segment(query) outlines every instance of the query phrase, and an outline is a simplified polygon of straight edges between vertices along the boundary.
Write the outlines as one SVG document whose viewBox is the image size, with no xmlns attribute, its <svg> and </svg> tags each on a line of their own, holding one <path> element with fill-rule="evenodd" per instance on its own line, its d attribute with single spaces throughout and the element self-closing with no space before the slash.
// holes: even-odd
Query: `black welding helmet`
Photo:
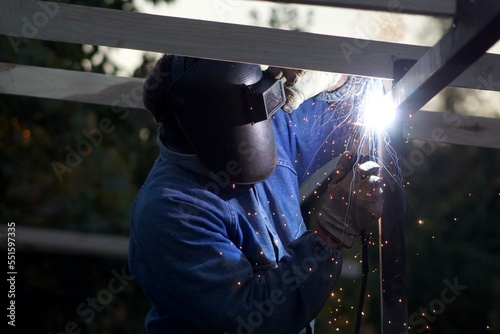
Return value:
<svg viewBox="0 0 500 334">
<path fill-rule="evenodd" d="M 201 59 L 186 66 L 189 58 L 174 56 L 172 63 L 171 74 L 172 83 L 167 92 L 168 109 L 173 113 L 179 125 L 199 159 L 212 176 L 227 182 L 242 184 L 253 184 L 264 180 L 274 171 L 277 161 L 277 155 L 273 128 L 269 119 L 285 102 L 283 82 L 264 76 L 259 65 L 254 65 Z"/>
</svg>

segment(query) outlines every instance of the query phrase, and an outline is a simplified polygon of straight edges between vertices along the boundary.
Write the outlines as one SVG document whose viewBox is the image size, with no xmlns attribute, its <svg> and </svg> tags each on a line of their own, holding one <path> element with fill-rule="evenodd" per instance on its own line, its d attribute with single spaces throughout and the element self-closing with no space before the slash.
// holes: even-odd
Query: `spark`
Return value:
<svg viewBox="0 0 500 334">
<path fill-rule="evenodd" d="M 23 137 L 26 139 L 28 139 L 31 135 L 31 131 L 28 129 L 24 129 L 22 132 Z"/>
</svg>

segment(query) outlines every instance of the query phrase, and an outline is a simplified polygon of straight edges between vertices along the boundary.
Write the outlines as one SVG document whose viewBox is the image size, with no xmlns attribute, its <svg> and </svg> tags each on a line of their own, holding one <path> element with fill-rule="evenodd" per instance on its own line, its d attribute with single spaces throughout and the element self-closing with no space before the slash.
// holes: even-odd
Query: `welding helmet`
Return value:
<svg viewBox="0 0 500 334">
<path fill-rule="evenodd" d="M 246 64 L 200 59 L 195 62 L 190 58 L 173 56 L 171 72 L 171 84 L 167 92 L 167 107 L 173 114 L 198 158 L 212 177 L 219 178 L 226 182 L 241 184 L 253 184 L 264 180 L 274 171 L 277 161 L 277 155 L 273 128 L 269 119 L 285 102 L 285 95 L 282 82 L 268 77 L 264 76 L 259 65 Z"/>
</svg>

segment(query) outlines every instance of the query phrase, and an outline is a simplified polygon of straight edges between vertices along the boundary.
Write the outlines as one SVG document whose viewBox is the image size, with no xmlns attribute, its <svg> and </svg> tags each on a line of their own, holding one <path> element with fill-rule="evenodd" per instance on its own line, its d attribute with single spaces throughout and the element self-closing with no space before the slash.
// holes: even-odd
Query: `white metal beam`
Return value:
<svg viewBox="0 0 500 334">
<path fill-rule="evenodd" d="M 6 94 L 63 100 L 67 101 L 89 103 L 115 107 L 121 107 L 139 109 L 144 109 L 142 102 L 142 88 L 144 79 L 136 78 L 129 78 L 100 74 L 4 63 L 0 63 L 0 92 Z M 409 140 L 415 139 L 438 142 L 496 148 L 500 148 L 500 119 L 464 116 L 448 112 L 437 112 L 419 111 L 404 122 L 404 135 Z"/>
<path fill-rule="evenodd" d="M 58 229 L 44 228 L 40 228 L 16 225 L 16 251 L 31 251 L 31 250 L 57 253 L 90 255 L 120 257 L 128 257 L 128 237 L 112 235 L 103 235 Z M 7 225 L 2 224 L 0 227 L 0 244 L 7 245 Z"/>
<path fill-rule="evenodd" d="M 113 76 L 94 73 L 73 71 L 4 63 L 0 63 L 0 93 L 15 95 L 63 100 L 68 101 L 90 103 L 115 107 L 138 108 L 143 110 L 142 95 L 143 79 Z"/>
<path fill-rule="evenodd" d="M 500 149 L 500 118 L 490 118 L 462 115 L 449 112 L 430 112 L 421 110 L 412 115 L 412 117 L 403 123 L 403 136 L 409 140 L 422 140 L 437 143 L 443 143 L 464 145 Z"/>
<path fill-rule="evenodd" d="M 169 53 L 214 59 L 334 72 L 393 80 L 393 62 L 398 59 L 419 59 L 429 48 L 425 47 L 300 32 L 170 17 L 51 2 L 29 1 L 16 10 L 8 11 L 0 11 L 0 34 L 8 35 L 12 47 L 20 49 L 30 39 L 34 39 L 70 43 L 98 45 L 163 53 Z M 472 67 L 449 85 L 460 87 L 500 90 L 500 84 L 488 84 L 491 78 L 500 78 L 500 55 L 486 54 Z"/>
</svg>

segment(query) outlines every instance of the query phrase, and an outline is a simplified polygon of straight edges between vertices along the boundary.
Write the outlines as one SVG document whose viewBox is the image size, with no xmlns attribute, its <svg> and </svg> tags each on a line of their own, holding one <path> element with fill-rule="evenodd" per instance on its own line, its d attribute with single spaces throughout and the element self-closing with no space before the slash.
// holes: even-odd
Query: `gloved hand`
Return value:
<svg viewBox="0 0 500 334">
<path fill-rule="evenodd" d="M 285 86 L 285 92 L 287 100 L 285 104 L 282 108 L 284 111 L 289 113 L 298 108 L 298 106 L 306 100 L 324 91 L 332 91 L 340 87 L 347 80 L 347 76 L 341 74 L 335 73 L 315 71 L 269 67 L 267 70 L 271 77 L 282 80 Z"/>
<path fill-rule="evenodd" d="M 346 152 L 341 157 L 335 169 L 332 174 L 332 178 L 328 186 L 327 197 L 317 217 L 319 226 L 326 234 L 343 247 L 351 248 L 356 238 L 370 223 L 382 216 L 383 200 L 380 177 L 378 175 L 380 166 L 371 160 L 353 167 L 356 160 L 356 155 Z"/>
</svg>

